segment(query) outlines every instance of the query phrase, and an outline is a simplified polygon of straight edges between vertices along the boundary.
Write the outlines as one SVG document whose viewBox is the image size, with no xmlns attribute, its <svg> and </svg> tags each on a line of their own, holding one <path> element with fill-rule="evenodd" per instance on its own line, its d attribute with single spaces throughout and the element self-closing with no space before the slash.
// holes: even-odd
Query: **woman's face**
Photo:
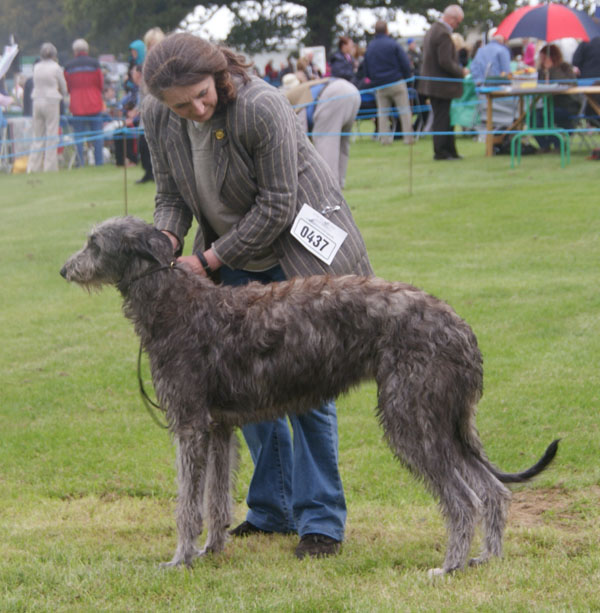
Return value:
<svg viewBox="0 0 600 613">
<path fill-rule="evenodd" d="M 218 95 L 216 90 L 214 78 L 212 76 L 208 76 L 194 85 L 186 86 L 176 86 L 165 89 L 162 98 L 164 103 L 174 112 L 181 117 L 187 119 L 199 122 L 205 122 L 212 118 L 218 103 Z"/>
<path fill-rule="evenodd" d="M 553 67 L 553 63 L 551 58 L 549 54 L 544 53 L 540 53 L 540 61 L 542 68 L 547 69 L 549 69 Z"/>
<path fill-rule="evenodd" d="M 350 55 L 353 55 L 354 51 L 354 45 L 353 41 L 349 41 L 349 42 L 342 44 L 341 49 L 342 53 Z"/>
</svg>

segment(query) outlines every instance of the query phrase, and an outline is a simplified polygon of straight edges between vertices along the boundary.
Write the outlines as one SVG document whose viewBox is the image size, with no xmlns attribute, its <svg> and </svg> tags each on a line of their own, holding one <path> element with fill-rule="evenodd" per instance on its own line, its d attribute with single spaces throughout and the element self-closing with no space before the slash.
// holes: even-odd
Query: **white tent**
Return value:
<svg viewBox="0 0 600 613">
<path fill-rule="evenodd" d="M 0 79 L 6 74 L 18 52 L 18 44 L 11 44 L 4 47 L 4 52 L 0 59 Z"/>
</svg>

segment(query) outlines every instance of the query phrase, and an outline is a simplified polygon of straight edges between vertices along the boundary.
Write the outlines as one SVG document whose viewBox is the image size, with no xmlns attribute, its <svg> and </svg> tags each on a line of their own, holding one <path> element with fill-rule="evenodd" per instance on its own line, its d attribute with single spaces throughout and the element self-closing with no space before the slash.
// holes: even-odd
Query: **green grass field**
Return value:
<svg viewBox="0 0 600 613">
<path fill-rule="evenodd" d="M 600 439 L 598 411 L 600 404 L 600 335 L 598 165 L 576 150 L 567 169 L 553 156 L 526 157 L 519 168 L 510 170 L 508 157 L 484 158 L 484 146 L 465 139 L 457 143 L 465 161 L 434 163 L 429 139 L 418 142 L 412 152 L 400 143 L 383 148 L 365 137 L 353 144 L 345 195 L 363 232 L 377 275 L 410 282 L 449 302 L 476 332 L 485 359 L 485 393 L 479 407 L 478 426 L 490 459 L 509 472 L 530 466 L 554 437 L 563 438 L 555 464 L 532 484 L 515 488 L 503 559 L 436 582 L 427 579 L 426 569 L 442 564 L 446 530 L 434 501 L 389 454 L 373 415 L 376 388 L 370 383 L 339 400 L 340 462 L 349 510 L 345 543 L 340 557 L 299 562 L 293 557 L 296 537 L 264 536 L 229 542 L 225 554 L 197 562 L 193 570 L 163 571 L 157 566 L 171 557 L 176 541 L 174 449 L 168 435 L 153 424 L 138 397 L 136 375 L 137 341 L 113 288 L 91 295 L 65 283 L 58 273 L 65 259 L 82 245 L 93 223 L 124 212 L 124 172 L 114 167 L 65 171 L 52 175 L 0 175 L 2 309 L 0 313 L 0 612 L 142 611 L 271 611 L 275 612 L 368 611 L 600 611 Z M 127 175 L 128 212 L 151 221 L 154 185 L 133 185 L 141 170 Z M 252 463 L 244 447 L 236 495 L 236 520 L 243 520 Z"/>
</svg>

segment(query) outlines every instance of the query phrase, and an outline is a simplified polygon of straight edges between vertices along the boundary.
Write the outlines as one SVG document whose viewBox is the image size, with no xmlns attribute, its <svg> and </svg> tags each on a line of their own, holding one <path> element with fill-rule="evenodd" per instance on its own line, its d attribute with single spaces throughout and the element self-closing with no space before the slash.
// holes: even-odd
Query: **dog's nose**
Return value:
<svg viewBox="0 0 600 613">
<path fill-rule="evenodd" d="M 64 278 L 66 279 L 67 271 L 65 266 L 63 266 L 60 271 L 60 275 Z"/>
</svg>

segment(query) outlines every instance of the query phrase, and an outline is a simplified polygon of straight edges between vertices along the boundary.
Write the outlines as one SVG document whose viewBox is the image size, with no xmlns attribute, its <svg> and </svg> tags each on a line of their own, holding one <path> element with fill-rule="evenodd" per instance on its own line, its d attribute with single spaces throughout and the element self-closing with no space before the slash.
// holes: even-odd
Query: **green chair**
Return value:
<svg viewBox="0 0 600 613">
<path fill-rule="evenodd" d="M 561 159 L 561 167 L 564 168 L 570 161 L 570 136 L 566 129 L 555 126 L 554 121 L 554 99 L 552 95 L 543 95 L 543 126 L 538 127 L 534 104 L 537 98 L 533 95 L 527 107 L 525 122 L 527 127 L 523 130 L 514 135 L 511 141 L 511 168 L 515 168 L 515 159 L 516 165 L 520 165 L 521 160 L 522 142 L 522 137 L 539 135 L 548 136 L 554 136 L 559 140 Z"/>
</svg>

